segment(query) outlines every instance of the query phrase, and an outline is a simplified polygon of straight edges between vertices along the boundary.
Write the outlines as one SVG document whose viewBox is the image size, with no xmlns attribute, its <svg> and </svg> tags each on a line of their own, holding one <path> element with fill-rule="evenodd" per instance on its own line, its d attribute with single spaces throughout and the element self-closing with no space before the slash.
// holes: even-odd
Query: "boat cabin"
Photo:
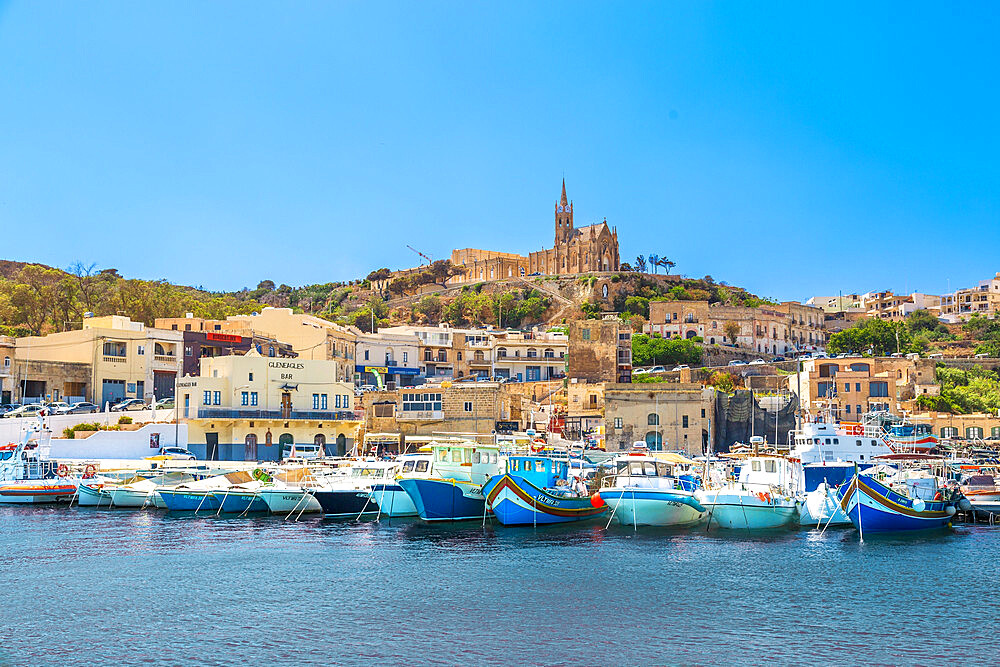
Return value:
<svg viewBox="0 0 1000 667">
<path fill-rule="evenodd" d="M 568 462 L 539 456 L 511 456 L 507 462 L 507 474 L 517 476 L 522 478 L 539 488 L 553 488 L 557 486 L 557 482 L 561 481 L 566 482 L 568 478 Z"/>
<path fill-rule="evenodd" d="M 782 457 L 774 456 L 754 456 L 745 460 L 741 466 L 738 479 L 741 484 L 749 485 L 772 486 L 794 491 L 798 478 L 794 465 L 788 460 Z"/>
</svg>

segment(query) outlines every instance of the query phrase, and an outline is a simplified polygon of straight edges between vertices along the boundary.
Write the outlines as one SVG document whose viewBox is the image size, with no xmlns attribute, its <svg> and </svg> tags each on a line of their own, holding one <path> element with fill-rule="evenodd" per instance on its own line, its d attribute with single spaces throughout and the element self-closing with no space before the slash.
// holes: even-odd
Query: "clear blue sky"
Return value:
<svg viewBox="0 0 1000 667">
<path fill-rule="evenodd" d="M 716 277 L 777 299 L 885 288 L 937 292 L 969 285 L 1000 270 L 998 83 L 1000 8 L 996 3 L 493 3 L 7 2 L 0 12 L 0 257 L 67 266 L 78 259 L 134 276 L 233 290 L 267 279 L 295 285 L 354 278 L 382 266 L 400 268 L 419 262 L 406 243 L 441 259 L 453 248 L 476 247 L 526 253 L 552 244 L 554 206 L 564 174 L 579 226 L 606 218 L 618 228 L 623 260 L 654 252 L 672 259 L 681 274 Z"/>
</svg>

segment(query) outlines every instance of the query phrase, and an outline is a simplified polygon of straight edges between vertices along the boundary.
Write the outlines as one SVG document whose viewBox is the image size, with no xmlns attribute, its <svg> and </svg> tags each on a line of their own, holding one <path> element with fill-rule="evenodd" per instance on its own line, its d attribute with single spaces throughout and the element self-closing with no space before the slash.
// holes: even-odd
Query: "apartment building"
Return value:
<svg viewBox="0 0 1000 667">
<path fill-rule="evenodd" d="M 824 416 L 829 412 L 834 418 L 847 421 L 858 420 L 867 412 L 880 410 L 898 413 L 900 401 L 912 398 L 915 386 L 921 381 L 917 373 L 917 365 L 909 359 L 853 357 L 842 359 L 813 359 L 802 361 L 802 372 L 788 376 L 788 388 L 799 395 L 802 409 L 813 416 Z"/>
<path fill-rule="evenodd" d="M 414 333 L 393 333 L 383 329 L 374 334 L 361 334 L 357 335 L 355 375 L 356 384 L 378 386 L 377 372 L 381 378 L 383 383 L 390 388 L 412 385 L 421 373 L 420 350 L 420 340 Z"/>
<path fill-rule="evenodd" d="M 199 376 L 178 380 L 177 415 L 189 426 L 189 448 L 200 458 L 215 460 L 277 461 L 291 456 L 293 446 L 310 445 L 329 455 L 344 455 L 352 450 L 362 422 L 354 413 L 354 384 L 338 379 L 340 372 L 335 361 L 265 357 L 252 350 L 244 355 L 202 358 Z"/>
<path fill-rule="evenodd" d="M 530 331 L 503 331 L 495 334 L 492 341 L 495 358 L 491 372 L 494 377 L 508 378 L 520 381 L 534 381 L 560 379 L 565 377 L 569 340 L 568 336 L 560 331 L 547 332 L 536 330 Z"/>
<path fill-rule="evenodd" d="M 569 376 L 593 382 L 631 383 L 632 360 L 631 351 L 631 327 L 616 317 L 611 316 L 600 320 L 582 320 L 570 322 L 567 326 L 570 350 L 567 367 Z"/>
<path fill-rule="evenodd" d="M 957 323 L 965 321 L 976 314 L 989 318 L 994 318 L 1000 309 L 1000 271 L 991 279 L 980 281 L 976 287 L 957 290 L 953 293 L 941 296 L 940 300 L 941 318 L 950 323 Z"/>
<path fill-rule="evenodd" d="M 100 404 L 115 403 L 127 398 L 152 399 L 174 396 L 175 383 L 182 370 L 181 348 L 183 340 L 181 332 L 148 327 L 140 322 L 132 322 L 127 316 L 85 317 L 81 329 L 40 336 L 29 336 L 16 339 L 14 388 L 18 401 L 65 400 L 72 402 L 86 400 Z"/>
<path fill-rule="evenodd" d="M 439 385 L 431 385 L 365 393 L 363 397 L 366 432 L 390 432 L 411 435 L 489 433 L 495 430 L 508 430 L 514 422 L 519 430 L 525 419 L 527 401 L 523 396 L 500 383 L 492 382 L 446 382 Z"/>
<path fill-rule="evenodd" d="M 795 302 L 761 306 L 756 308 L 710 304 L 706 301 L 655 301 L 650 303 L 650 318 L 643 331 L 648 334 L 658 334 L 666 338 L 680 337 L 688 339 L 701 336 L 705 343 L 734 345 L 763 354 L 781 355 L 807 351 L 823 350 L 827 339 L 824 311 L 819 308 Z"/>
</svg>

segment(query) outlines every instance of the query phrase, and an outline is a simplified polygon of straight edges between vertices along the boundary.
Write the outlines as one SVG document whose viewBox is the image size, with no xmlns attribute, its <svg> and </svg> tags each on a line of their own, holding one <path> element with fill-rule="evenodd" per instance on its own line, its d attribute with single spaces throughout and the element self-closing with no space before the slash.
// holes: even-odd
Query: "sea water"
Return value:
<svg viewBox="0 0 1000 667">
<path fill-rule="evenodd" d="M 1000 660 L 998 575 L 1000 568 L 1000 529 L 977 525 L 917 536 L 859 539 L 855 530 L 789 531 L 754 537 L 738 532 L 605 528 L 603 521 L 534 528 L 511 528 L 478 524 L 428 525 L 415 520 L 333 521 L 308 516 L 295 523 L 281 518 L 201 518 L 150 511 L 4 507 L 0 509 L 0 664 L 442 664 L 861 664 L 994 664 Z"/>
</svg>

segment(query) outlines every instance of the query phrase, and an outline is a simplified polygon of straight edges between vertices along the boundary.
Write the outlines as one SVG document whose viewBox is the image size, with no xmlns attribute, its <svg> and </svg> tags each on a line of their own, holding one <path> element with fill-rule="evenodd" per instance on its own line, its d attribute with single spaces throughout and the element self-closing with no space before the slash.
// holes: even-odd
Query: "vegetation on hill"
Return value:
<svg viewBox="0 0 1000 667">
<path fill-rule="evenodd" d="M 754 307 L 769 303 L 776 304 L 774 300 L 759 297 L 742 288 L 715 282 L 711 275 L 700 279 L 681 278 L 676 282 L 666 283 L 641 273 L 622 272 L 612 277 L 612 282 L 618 284 L 610 303 L 611 309 L 627 318 L 637 316 L 648 319 L 650 301 L 706 301 L 713 304 Z M 583 303 L 581 307 L 585 318 L 598 318 L 602 312 L 608 310 L 607 304 L 595 296 L 589 301 Z"/>
<path fill-rule="evenodd" d="M 943 364 L 937 364 L 935 378 L 941 388 L 939 396 L 921 395 L 915 400 L 919 408 L 959 414 L 978 412 L 988 412 L 995 413 L 1000 407 L 1000 376 L 996 372 L 977 367 L 966 370 L 947 367 Z"/>
<path fill-rule="evenodd" d="M 667 339 L 655 334 L 651 337 L 644 334 L 633 334 L 632 339 L 632 362 L 634 366 L 669 365 L 686 364 L 692 366 L 700 365 L 702 358 L 702 350 L 695 339 Z"/>
<path fill-rule="evenodd" d="M 983 317 L 976 313 L 972 318 L 962 325 L 962 329 L 969 337 L 981 342 L 975 349 L 976 354 L 985 353 L 992 357 L 1000 357 L 1000 321 Z"/>
</svg>

